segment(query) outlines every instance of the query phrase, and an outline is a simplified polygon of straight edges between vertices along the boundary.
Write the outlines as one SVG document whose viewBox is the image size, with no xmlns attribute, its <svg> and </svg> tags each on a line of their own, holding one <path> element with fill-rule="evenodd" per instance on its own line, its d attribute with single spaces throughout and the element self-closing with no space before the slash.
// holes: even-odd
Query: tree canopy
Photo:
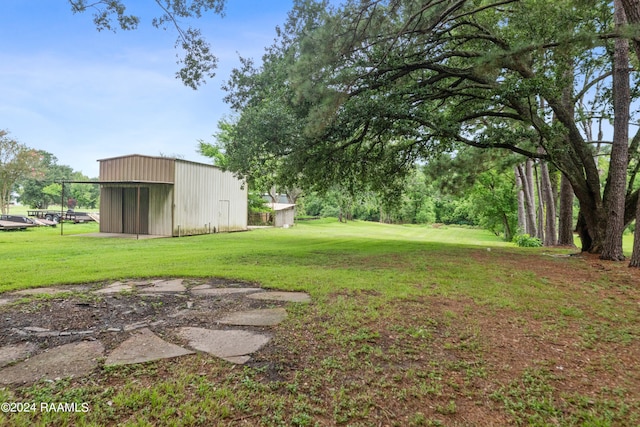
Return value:
<svg viewBox="0 0 640 427">
<path fill-rule="evenodd" d="M 456 153 L 462 146 L 508 150 L 524 158 L 544 160 L 567 177 L 579 202 L 582 224 L 583 249 L 602 252 L 612 201 L 608 176 L 601 176 L 597 161 L 597 146 L 612 143 L 591 137 L 594 120 L 614 116 L 611 85 L 615 39 L 638 40 L 638 26 L 614 25 L 612 4 L 597 0 L 515 0 L 449 1 L 372 0 L 348 1 L 336 9 L 323 2 L 297 1 L 275 44 L 267 49 L 260 68 L 247 58 L 227 83 L 228 101 L 239 115 L 237 137 L 227 148 L 230 167 L 246 174 L 259 173 L 263 164 L 277 162 L 281 177 L 319 187 L 345 181 L 384 189 L 396 178 L 404 176 L 419 162 L 427 162 L 443 153 Z M 625 207 L 623 223 L 633 220 L 639 191 L 630 185 L 623 196 Z M 636 134 L 629 147 L 627 181 L 634 183 L 640 138 Z M 631 91 L 629 101 L 639 95 Z M 638 79 L 634 69 L 630 78 Z"/>
</svg>

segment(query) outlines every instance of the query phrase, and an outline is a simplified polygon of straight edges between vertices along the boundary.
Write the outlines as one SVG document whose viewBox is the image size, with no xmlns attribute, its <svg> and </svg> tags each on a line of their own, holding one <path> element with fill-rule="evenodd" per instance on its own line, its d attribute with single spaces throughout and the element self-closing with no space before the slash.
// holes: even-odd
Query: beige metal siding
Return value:
<svg viewBox="0 0 640 427">
<path fill-rule="evenodd" d="M 100 160 L 100 180 L 105 181 L 146 181 L 165 182 L 169 183 L 174 182 L 175 168 L 175 159 L 169 158 L 134 155 Z"/>
<path fill-rule="evenodd" d="M 219 231 L 245 230 L 247 226 L 247 194 L 246 189 L 241 189 L 242 182 L 234 177 L 231 172 L 224 172 L 218 168 L 208 165 L 176 160 L 176 169 L 174 195 L 175 200 L 174 217 L 174 235 L 182 235 L 201 234 Z"/>
<path fill-rule="evenodd" d="M 149 191 L 149 234 L 155 235 L 172 236 L 172 215 L 173 193 L 173 185 L 151 185 Z"/>
<path fill-rule="evenodd" d="M 223 231 L 247 230 L 248 212 L 248 196 L 247 185 L 237 178 L 230 172 L 224 172 L 220 170 L 218 178 L 220 196 L 220 200 L 225 200 L 229 201 L 228 206 L 228 223 L 224 217 L 220 217 L 219 224 Z"/>
<path fill-rule="evenodd" d="M 130 187 L 123 189 L 123 203 L 122 214 L 123 232 L 126 234 L 148 234 L 149 224 L 149 189 L 145 187 Z"/>
<path fill-rule="evenodd" d="M 100 232 L 109 233 L 122 233 L 122 188 L 106 187 L 104 185 L 101 189 L 100 202 Z"/>
</svg>

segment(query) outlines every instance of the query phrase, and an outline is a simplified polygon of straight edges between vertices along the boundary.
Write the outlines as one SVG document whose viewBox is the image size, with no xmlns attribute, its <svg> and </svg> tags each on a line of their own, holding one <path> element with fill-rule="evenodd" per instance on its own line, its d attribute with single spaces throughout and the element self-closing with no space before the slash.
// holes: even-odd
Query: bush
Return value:
<svg viewBox="0 0 640 427">
<path fill-rule="evenodd" d="M 524 234 L 518 234 L 514 236 L 513 241 L 517 246 L 522 247 L 542 247 L 542 242 L 539 238 L 533 237 L 526 233 Z"/>
</svg>

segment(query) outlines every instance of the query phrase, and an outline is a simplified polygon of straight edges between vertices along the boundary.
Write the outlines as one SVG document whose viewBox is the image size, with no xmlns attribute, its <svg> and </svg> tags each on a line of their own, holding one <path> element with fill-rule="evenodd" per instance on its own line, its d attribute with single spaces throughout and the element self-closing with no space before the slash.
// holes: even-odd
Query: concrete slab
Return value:
<svg viewBox="0 0 640 427">
<path fill-rule="evenodd" d="M 269 342 L 271 338 L 270 336 L 241 330 L 211 330 L 202 328 L 188 327 L 184 327 L 177 330 L 178 336 L 189 341 L 189 346 L 197 350 L 209 353 L 232 363 L 241 364 L 245 363 L 250 359 L 249 355 L 257 351 Z"/>
<path fill-rule="evenodd" d="M 287 311 L 283 308 L 274 308 L 272 309 L 261 309 L 236 312 L 230 314 L 220 320 L 219 323 L 243 326 L 272 326 L 277 325 L 283 321 L 287 316 Z"/>
<path fill-rule="evenodd" d="M 248 298 L 259 300 L 279 301 L 288 302 L 309 303 L 311 300 L 309 294 L 301 292 L 294 292 L 266 291 L 268 292 L 258 293 L 247 295 L 247 299 Z"/>
<path fill-rule="evenodd" d="M 55 347 L 17 364 L 0 370 L 0 384 L 16 384 L 33 383 L 41 379 L 54 380 L 60 378 L 81 376 L 86 375 L 98 366 L 97 360 L 104 353 L 104 347 L 100 341 L 83 341 Z"/>
<path fill-rule="evenodd" d="M 176 357 L 195 353 L 176 345 L 166 342 L 152 332 L 151 330 L 145 328 L 139 330 L 110 353 L 105 362 L 105 366 L 111 366 L 141 363 L 158 360 Z"/>
<path fill-rule="evenodd" d="M 37 350 L 37 345 L 33 343 L 29 342 L 13 345 L 8 345 L 0 348 L 0 367 L 3 367 L 9 364 L 26 358 L 30 356 L 30 354 Z"/>
<path fill-rule="evenodd" d="M 159 293 L 168 292 L 174 292 L 172 293 L 184 292 L 187 290 L 183 283 L 183 279 L 175 279 L 166 281 L 164 280 L 153 283 L 151 286 L 145 287 L 140 289 L 141 292 L 148 293 L 152 293 L 161 292 Z"/>
<path fill-rule="evenodd" d="M 263 292 L 264 290 L 260 288 L 214 288 L 209 285 L 201 285 L 195 287 L 191 289 L 191 293 L 195 295 L 200 295 L 223 296 L 237 294 L 245 294 L 259 292 Z"/>
<path fill-rule="evenodd" d="M 132 286 L 128 284 L 119 282 L 115 282 L 107 286 L 94 292 L 96 294 L 112 294 L 119 293 L 123 291 L 128 292 L 133 290 Z"/>
</svg>

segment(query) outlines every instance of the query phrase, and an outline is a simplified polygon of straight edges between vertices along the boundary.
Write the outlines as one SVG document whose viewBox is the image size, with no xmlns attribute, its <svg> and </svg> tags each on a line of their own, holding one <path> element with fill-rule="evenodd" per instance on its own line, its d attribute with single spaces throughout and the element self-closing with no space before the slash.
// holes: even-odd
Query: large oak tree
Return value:
<svg viewBox="0 0 640 427">
<path fill-rule="evenodd" d="M 418 161 L 424 161 L 441 152 L 453 152 L 462 145 L 488 149 L 505 149 L 529 158 L 544 159 L 561 172 L 571 184 L 580 205 L 580 229 L 584 250 L 600 253 L 604 247 L 612 206 L 611 187 L 601 175 L 594 157 L 596 143 L 582 131 L 581 123 L 592 113 L 582 108 L 584 96 L 596 96 L 608 112 L 612 107 L 610 90 L 614 41 L 635 36 L 634 28 L 614 25 L 611 4 L 595 0 L 522 0 L 442 1 L 377 0 L 348 2 L 335 11 L 315 2 L 297 2 L 278 45 L 271 48 L 261 69 L 238 70 L 228 85 L 230 99 L 242 118 L 259 110 L 263 116 L 255 123 L 268 131 L 264 133 L 247 121 L 241 132 L 255 132 L 242 145 L 243 156 L 258 164 L 261 158 L 276 157 L 283 159 L 289 174 L 313 182 L 354 178 L 379 184 L 411 168 Z M 282 111 L 296 126 L 285 130 L 276 138 L 268 132 L 282 117 L 270 122 L 269 113 Z M 626 193 L 623 225 L 634 218 L 639 191 L 632 189 Z M 277 80 L 264 78 L 273 69 L 279 69 Z M 603 87 L 605 91 L 594 93 L 596 87 Z M 637 170 L 629 170 L 632 180 Z M 234 158 L 234 149 L 226 152 Z"/>
</svg>

